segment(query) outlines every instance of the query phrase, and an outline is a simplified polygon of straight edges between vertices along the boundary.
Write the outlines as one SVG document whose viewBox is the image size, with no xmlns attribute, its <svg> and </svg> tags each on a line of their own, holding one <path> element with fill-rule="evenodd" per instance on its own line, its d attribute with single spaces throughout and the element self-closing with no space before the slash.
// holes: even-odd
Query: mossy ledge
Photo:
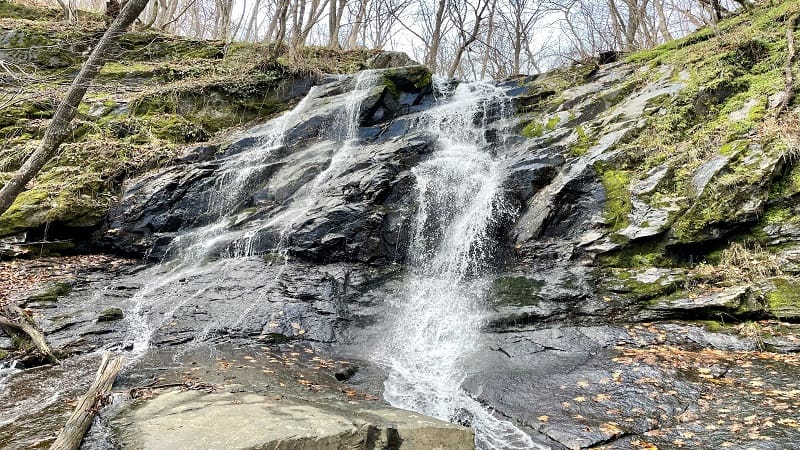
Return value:
<svg viewBox="0 0 800 450">
<path fill-rule="evenodd" d="M 296 98 L 289 94 L 297 83 L 307 83 L 323 73 L 348 73 L 363 69 L 375 51 L 362 50 L 347 52 L 311 47 L 291 56 L 270 60 L 270 46 L 183 38 L 147 30 L 134 30 L 122 36 L 118 44 L 121 51 L 119 58 L 106 64 L 79 107 L 71 132 L 58 157 L 51 161 L 0 219 L 0 237 L 33 230 L 41 237 L 88 235 L 83 230 L 98 226 L 111 205 L 117 201 L 123 180 L 169 164 L 190 146 L 219 141 L 228 130 L 271 117 L 291 107 Z M 9 178 L 36 146 L 71 78 L 85 57 L 86 45 L 63 46 L 64 42 L 90 42 L 100 34 L 104 26 L 100 15 L 80 13 L 78 25 L 70 26 L 63 23 L 59 11 L 0 1 L 0 36 L 14 44 L 9 51 L 0 49 L 0 57 L 29 70 L 35 79 L 16 85 L 2 86 L 1 92 L 22 90 L 21 100 L 0 111 L 0 138 L 7 143 L 0 150 L 0 185 Z M 430 72 L 420 72 L 418 83 L 430 83 Z M 12 49 L 31 46 L 34 50 L 22 52 Z"/>
</svg>

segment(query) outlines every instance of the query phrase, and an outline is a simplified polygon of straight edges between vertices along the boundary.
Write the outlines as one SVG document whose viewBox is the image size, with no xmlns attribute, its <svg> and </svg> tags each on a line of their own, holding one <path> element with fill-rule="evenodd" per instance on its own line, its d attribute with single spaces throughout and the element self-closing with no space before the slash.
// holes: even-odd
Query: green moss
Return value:
<svg viewBox="0 0 800 450">
<path fill-rule="evenodd" d="M 779 278 L 772 280 L 775 288 L 766 294 L 767 305 L 771 314 L 778 318 L 793 318 L 800 317 L 800 280 L 788 278 Z"/>
<path fill-rule="evenodd" d="M 542 124 L 534 120 L 525 125 L 521 131 L 521 135 L 525 137 L 530 138 L 541 137 L 544 133 L 544 128 Z"/>
<path fill-rule="evenodd" d="M 626 227 L 629 223 L 629 216 L 632 210 L 630 187 L 631 179 L 630 172 L 625 170 L 614 170 L 608 169 L 600 171 L 600 178 L 605 191 L 606 199 L 604 206 L 604 217 L 606 222 L 610 227 L 612 231 L 618 231 Z"/>
<path fill-rule="evenodd" d="M 593 144 L 592 140 L 588 137 L 583 127 L 579 125 L 575 129 L 577 139 L 570 149 L 570 153 L 574 156 L 578 157 L 582 156 L 586 154 Z"/>
<path fill-rule="evenodd" d="M 544 284 L 544 282 L 519 276 L 520 277 L 502 277 L 494 280 L 491 288 L 490 295 L 496 305 L 501 306 L 521 306 L 534 305 L 538 303 L 540 299 L 538 292 Z"/>
<path fill-rule="evenodd" d="M 645 300 L 670 294 L 678 290 L 683 284 L 685 280 L 683 277 L 677 277 L 671 278 L 668 276 L 661 277 L 651 282 L 642 282 L 637 279 L 637 272 L 632 272 L 626 269 L 620 269 L 614 268 L 609 274 L 612 280 L 618 280 L 621 285 L 621 292 L 624 292 L 626 296 L 638 300 Z"/>
<path fill-rule="evenodd" d="M 123 63 L 117 62 L 107 62 L 103 67 L 98 75 L 99 79 L 109 79 L 116 80 L 133 78 L 152 77 L 156 71 L 156 67 L 140 62 L 127 62 Z"/>
<path fill-rule="evenodd" d="M 420 91 L 431 85 L 432 81 L 432 75 L 430 71 L 427 67 L 419 65 L 407 67 L 386 69 L 381 72 L 382 76 L 382 81 L 390 90 L 396 89 L 399 95 L 399 91 L 414 92 Z"/>
<path fill-rule="evenodd" d="M 30 189 L 21 193 L 15 200 L 11 207 L 4 213 L 0 217 L 0 236 L 13 234 L 21 231 L 33 225 L 32 212 L 39 212 L 47 208 L 46 202 L 49 197 L 49 193 L 45 190 L 41 189 Z"/>
<path fill-rule="evenodd" d="M 633 63 L 638 63 L 651 62 L 664 55 L 679 49 L 691 46 L 694 44 L 708 40 L 714 36 L 714 30 L 710 27 L 705 27 L 683 38 L 676 39 L 651 49 L 644 50 L 633 53 L 626 58 L 626 61 Z"/>
<path fill-rule="evenodd" d="M 390 79 L 385 77 L 380 80 L 386 87 L 387 90 L 396 101 L 400 95 L 400 91 L 395 83 Z"/>
<path fill-rule="evenodd" d="M 727 330 L 725 329 L 731 326 L 727 326 L 723 323 L 718 321 L 710 320 L 703 320 L 694 322 L 701 326 L 707 331 L 717 333 Z"/>
<path fill-rule="evenodd" d="M 179 115 L 174 114 L 150 115 L 148 121 L 152 129 L 153 134 L 159 138 L 178 143 L 188 143 L 205 141 L 210 137 L 210 133 L 201 126 Z"/>
<path fill-rule="evenodd" d="M 800 193 L 800 164 L 794 163 L 777 182 L 772 185 L 770 195 L 770 199 L 774 200 L 793 196 Z"/>
<path fill-rule="evenodd" d="M 664 242 L 655 241 L 643 242 L 635 241 L 618 250 L 600 255 L 597 259 L 601 266 L 612 268 L 636 268 L 663 267 L 678 266 L 677 262 L 673 260 L 666 255 Z"/>
<path fill-rule="evenodd" d="M 2 360 L 8 357 L 9 353 L 8 351 L 0 349 L 0 360 Z"/>
<path fill-rule="evenodd" d="M 50 285 L 39 292 L 27 298 L 25 302 L 38 301 L 55 301 L 59 297 L 66 295 L 72 290 L 71 284 L 58 282 Z"/>
<path fill-rule="evenodd" d="M 121 308 L 114 307 L 103 310 L 97 319 L 98 322 L 113 321 L 119 320 L 123 318 L 124 314 Z"/>
<path fill-rule="evenodd" d="M 50 8 L 38 8 L 25 5 L 8 0 L 2 0 L 0 3 L 0 18 L 7 18 L 31 20 L 57 20 L 62 18 L 63 14 L 59 10 Z"/>
</svg>

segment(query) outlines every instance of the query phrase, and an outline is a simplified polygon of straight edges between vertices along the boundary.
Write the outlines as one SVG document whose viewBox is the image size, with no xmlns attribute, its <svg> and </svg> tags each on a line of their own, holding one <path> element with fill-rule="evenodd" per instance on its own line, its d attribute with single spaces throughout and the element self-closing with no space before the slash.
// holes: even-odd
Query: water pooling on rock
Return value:
<svg viewBox="0 0 800 450">
<path fill-rule="evenodd" d="M 503 175 L 499 165 L 492 156 L 485 136 L 487 120 L 492 113 L 501 117 L 510 112 L 509 100 L 503 91 L 491 84 L 460 84 L 450 98 L 425 113 L 418 126 L 437 135 L 436 152 L 414 169 L 417 209 L 408 260 L 408 273 L 403 286 L 392 301 L 396 309 L 390 329 L 374 356 L 390 370 L 385 385 L 385 397 L 392 405 L 415 410 L 440 418 L 468 424 L 475 429 L 478 447 L 485 449 L 528 449 L 536 447 L 529 436 L 509 422 L 497 418 L 460 386 L 468 373 L 464 363 L 479 343 L 487 309 L 485 302 L 486 281 L 482 278 L 491 259 L 494 243 L 491 232 L 510 212 L 501 193 Z"/>
</svg>

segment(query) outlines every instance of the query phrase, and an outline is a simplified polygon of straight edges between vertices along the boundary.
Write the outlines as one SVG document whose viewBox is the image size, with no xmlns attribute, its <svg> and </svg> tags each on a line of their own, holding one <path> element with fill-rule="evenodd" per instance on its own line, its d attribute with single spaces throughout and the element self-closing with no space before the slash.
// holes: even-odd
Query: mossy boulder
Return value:
<svg viewBox="0 0 800 450">
<path fill-rule="evenodd" d="M 386 69 L 381 72 L 381 76 L 389 86 L 394 86 L 397 90 L 405 92 L 414 93 L 420 92 L 431 89 L 432 78 L 432 74 L 426 66 L 417 65 Z"/>
<path fill-rule="evenodd" d="M 773 289 L 769 290 L 766 294 L 766 302 L 770 313 L 777 318 L 787 320 L 794 320 L 800 318 L 800 280 L 793 278 L 777 278 L 772 280 Z"/>
</svg>

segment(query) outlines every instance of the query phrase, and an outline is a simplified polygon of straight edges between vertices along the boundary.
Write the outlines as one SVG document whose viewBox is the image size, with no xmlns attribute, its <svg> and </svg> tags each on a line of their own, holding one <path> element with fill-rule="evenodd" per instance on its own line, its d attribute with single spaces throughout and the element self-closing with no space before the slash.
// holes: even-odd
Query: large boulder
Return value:
<svg viewBox="0 0 800 450">
<path fill-rule="evenodd" d="M 463 450 L 475 448 L 472 430 L 412 412 L 383 406 L 358 406 L 343 402 L 310 401 L 288 397 L 268 397 L 254 393 L 179 391 L 171 391 L 159 395 L 124 412 L 112 421 L 112 425 L 121 448 L 142 450 L 171 449 L 175 450 L 200 448 L 225 450 L 263 448 L 278 450 L 333 450 L 348 448 L 368 450 L 390 448 L 407 450 Z"/>
</svg>

